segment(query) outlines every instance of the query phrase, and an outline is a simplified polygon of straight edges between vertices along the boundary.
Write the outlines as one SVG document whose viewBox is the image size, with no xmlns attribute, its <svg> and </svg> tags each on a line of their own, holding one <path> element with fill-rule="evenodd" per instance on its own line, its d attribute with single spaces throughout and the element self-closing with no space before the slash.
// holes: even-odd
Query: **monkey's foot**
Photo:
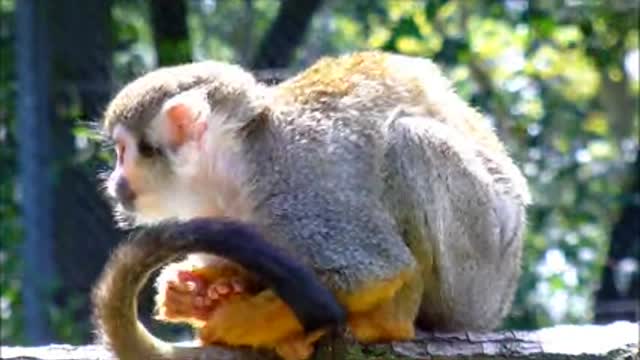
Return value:
<svg viewBox="0 0 640 360">
<path fill-rule="evenodd" d="M 203 343 L 212 344 L 222 344 L 234 346 L 273 347 L 281 342 L 300 334 L 304 334 L 304 329 L 291 309 L 273 291 L 268 289 L 261 292 L 256 295 L 242 294 L 222 303 L 212 311 L 206 325 L 199 332 L 199 337 Z"/>
<path fill-rule="evenodd" d="M 164 282 L 160 281 L 158 285 L 158 294 L 156 298 L 157 312 L 156 319 L 172 322 L 186 322 L 196 326 L 203 326 L 209 318 L 213 310 L 222 303 L 242 294 L 255 292 L 257 282 L 253 279 L 243 270 L 231 263 L 224 263 L 230 266 L 211 266 L 195 269 L 166 269 L 174 272 L 170 274 L 163 273 Z"/>
<path fill-rule="evenodd" d="M 361 313 L 350 314 L 348 320 L 349 327 L 358 341 L 366 343 L 396 341 L 411 340 L 415 335 L 415 331 L 413 319 L 404 315 L 395 309 L 392 303 L 388 302 L 369 311 Z"/>
<path fill-rule="evenodd" d="M 314 343 L 318 340 L 325 334 L 325 330 L 318 330 L 306 335 L 301 334 L 293 336 L 277 344 L 275 348 L 276 352 L 285 360 L 301 360 L 308 359 L 313 354 L 314 348 Z"/>
</svg>

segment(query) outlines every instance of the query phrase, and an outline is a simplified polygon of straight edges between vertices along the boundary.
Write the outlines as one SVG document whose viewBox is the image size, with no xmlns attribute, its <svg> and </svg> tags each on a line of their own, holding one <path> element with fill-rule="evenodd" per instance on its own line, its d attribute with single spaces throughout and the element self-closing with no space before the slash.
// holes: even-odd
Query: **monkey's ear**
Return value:
<svg viewBox="0 0 640 360">
<path fill-rule="evenodd" d="M 175 102 L 165 108 L 164 115 L 166 136 L 170 145 L 177 148 L 189 141 L 200 141 L 207 127 L 206 121 L 198 121 L 199 113 L 191 104 L 183 102 Z"/>
</svg>

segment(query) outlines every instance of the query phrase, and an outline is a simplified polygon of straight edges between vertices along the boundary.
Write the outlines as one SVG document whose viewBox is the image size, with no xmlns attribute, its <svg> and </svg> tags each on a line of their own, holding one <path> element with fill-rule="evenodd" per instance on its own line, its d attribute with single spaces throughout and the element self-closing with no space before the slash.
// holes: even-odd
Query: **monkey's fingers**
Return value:
<svg viewBox="0 0 640 360">
<path fill-rule="evenodd" d="M 247 282 L 242 279 L 238 277 L 227 279 L 220 279 L 216 281 L 209 285 L 207 292 L 208 297 L 214 300 L 223 299 L 234 294 L 244 293 L 247 289 Z"/>
<path fill-rule="evenodd" d="M 178 271 L 176 278 L 177 281 L 184 284 L 178 285 L 178 290 L 193 291 L 191 283 L 195 284 L 197 294 L 205 294 L 209 292 L 212 285 L 215 285 L 218 294 L 224 296 L 231 293 L 248 292 L 257 293 L 264 288 L 260 283 L 255 276 L 249 273 L 238 265 L 229 261 L 223 262 L 220 260 L 213 266 L 209 266 L 193 269 Z"/>
<path fill-rule="evenodd" d="M 208 281 L 202 277 L 195 274 L 191 271 L 183 271 L 178 272 L 177 276 L 178 280 L 177 282 L 170 282 L 170 285 L 178 291 L 180 291 L 203 295 L 206 293 L 208 286 Z"/>
<path fill-rule="evenodd" d="M 220 279 L 235 277 L 241 277 L 249 279 L 254 278 L 246 269 L 236 263 L 226 259 L 219 257 L 205 266 L 193 268 L 189 271 L 195 276 L 205 279 L 209 282 L 213 282 Z"/>
<path fill-rule="evenodd" d="M 156 318 L 160 320 L 176 322 L 192 319 L 193 320 L 206 321 L 216 306 L 216 301 L 204 295 L 200 295 L 193 293 L 187 293 L 175 290 L 168 286 L 163 298 L 162 302 L 158 304 L 158 309 Z"/>
<path fill-rule="evenodd" d="M 209 320 L 213 311 L 222 304 L 240 295 L 251 293 L 257 293 L 261 287 L 255 277 L 251 275 L 237 264 L 222 258 L 217 257 L 203 266 L 199 264 L 195 266 L 185 262 L 168 265 L 159 278 L 156 299 L 156 313 L 155 318 L 161 321 L 176 323 L 188 323 L 197 328 L 204 326 Z"/>
<path fill-rule="evenodd" d="M 184 293 L 194 293 L 196 289 L 197 285 L 193 282 L 192 282 L 171 281 L 167 282 L 166 287 L 167 288 L 171 289 L 173 291 Z"/>
<path fill-rule="evenodd" d="M 185 318 L 191 318 L 204 321 L 213 309 L 213 299 L 206 296 L 206 292 L 208 284 L 202 279 L 194 275 L 189 271 L 180 270 L 175 273 L 175 280 L 168 280 L 164 286 L 160 286 L 158 290 L 159 292 L 156 298 L 157 312 L 156 318 L 160 320 L 171 321 L 181 321 Z"/>
<path fill-rule="evenodd" d="M 228 279 L 219 279 L 211 283 L 189 271 L 183 271 L 178 273 L 178 281 L 169 281 L 164 289 L 164 296 L 157 296 L 158 308 L 156 318 L 163 321 L 178 322 L 192 320 L 203 322 L 207 321 L 212 311 L 223 302 L 228 301 L 232 297 L 245 292 L 247 284 L 242 278 L 236 277 Z"/>
</svg>

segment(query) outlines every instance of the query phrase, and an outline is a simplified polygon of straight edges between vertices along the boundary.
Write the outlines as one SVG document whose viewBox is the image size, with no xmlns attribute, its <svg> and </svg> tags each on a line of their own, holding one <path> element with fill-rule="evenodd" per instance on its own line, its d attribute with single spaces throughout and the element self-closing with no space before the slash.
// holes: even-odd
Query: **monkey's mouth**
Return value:
<svg viewBox="0 0 640 360">
<path fill-rule="evenodd" d="M 121 178 L 115 183 L 115 188 L 114 195 L 121 207 L 128 211 L 133 212 L 135 209 L 135 202 L 137 195 L 135 191 L 130 187 L 129 182 Z"/>
<path fill-rule="evenodd" d="M 135 211 L 135 199 L 133 198 L 129 198 L 125 199 L 117 199 L 118 204 L 123 210 L 124 211 L 130 213 L 134 213 Z"/>
<path fill-rule="evenodd" d="M 116 222 L 118 227 L 122 229 L 129 229 L 134 227 L 137 222 L 137 214 L 131 209 L 127 209 L 122 206 L 122 204 L 115 199 L 110 197 L 109 200 L 112 206 L 114 218 Z"/>
<path fill-rule="evenodd" d="M 130 187 L 127 181 L 123 181 L 120 179 L 114 183 L 109 180 L 106 181 L 104 187 L 106 197 L 112 207 L 119 213 L 135 213 L 135 202 L 137 195 Z"/>
</svg>

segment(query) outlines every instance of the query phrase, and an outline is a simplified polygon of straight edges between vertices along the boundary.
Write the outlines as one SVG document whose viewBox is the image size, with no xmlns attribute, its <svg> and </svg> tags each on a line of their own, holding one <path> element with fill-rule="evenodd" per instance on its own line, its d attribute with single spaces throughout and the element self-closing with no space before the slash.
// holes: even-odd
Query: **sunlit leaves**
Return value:
<svg viewBox="0 0 640 360">
<path fill-rule="evenodd" d="M 600 111 L 594 111 L 590 112 L 582 124 L 582 128 L 586 131 L 592 133 L 596 135 L 603 136 L 607 135 L 609 128 L 608 122 L 606 118 L 604 113 Z"/>
<path fill-rule="evenodd" d="M 116 1 L 112 9 L 113 25 L 112 29 L 113 33 L 113 38 L 116 40 L 113 57 L 114 67 L 117 79 L 127 79 L 141 74 L 149 69 L 155 62 L 155 55 L 153 47 L 151 28 L 147 21 L 141 8 L 141 3 L 121 1 Z"/>
<path fill-rule="evenodd" d="M 575 46 L 579 43 L 583 41 L 583 36 L 578 26 L 572 25 L 568 25 L 566 26 L 558 26 L 552 34 L 551 39 L 556 43 L 563 47 L 567 48 Z"/>
<path fill-rule="evenodd" d="M 575 49 L 559 49 L 550 44 L 539 47 L 530 57 L 526 67 L 527 73 L 547 81 L 550 86 L 558 88 L 568 100 L 575 101 L 592 98 L 599 89 L 599 75 L 588 57 L 586 57 L 582 51 Z"/>
<path fill-rule="evenodd" d="M 452 1 L 427 1 L 423 13 L 410 15 L 410 4 L 398 5 L 384 48 L 434 58 L 445 68 L 460 94 L 480 106 L 484 112 L 503 111 L 502 127 L 512 129 L 505 140 L 515 149 L 514 155 L 529 179 L 534 197 L 534 206 L 529 209 L 529 232 L 525 243 L 524 272 L 508 326 L 524 327 L 541 326 L 560 321 L 580 322 L 588 320 L 592 314 L 591 296 L 598 283 L 600 267 L 604 260 L 609 228 L 617 203 L 613 201 L 622 191 L 623 169 L 634 150 L 620 154 L 621 144 L 627 149 L 635 148 L 638 140 L 618 143 L 613 136 L 610 115 L 600 104 L 602 74 L 613 80 L 622 80 L 625 70 L 630 79 L 629 86 L 636 96 L 640 90 L 636 74 L 637 52 L 637 30 L 629 30 L 621 52 L 622 36 L 630 16 L 610 11 L 607 7 L 577 6 L 569 13 L 549 2 Z M 423 44 L 431 37 L 441 38 L 442 47 L 427 49 Z M 405 25 L 409 18 L 414 29 Z"/>
<path fill-rule="evenodd" d="M 592 160 L 613 160 L 617 152 L 616 152 L 615 148 L 612 143 L 603 139 L 597 139 L 589 142 L 586 148 L 590 155 Z"/>
<path fill-rule="evenodd" d="M 519 44 L 518 38 L 513 36 L 514 28 L 504 21 L 493 19 L 488 19 L 473 17 L 469 24 L 469 36 L 471 40 L 471 50 L 478 56 L 482 58 L 494 58 L 513 47 L 521 47 L 522 44 Z"/>
<path fill-rule="evenodd" d="M 383 47 L 386 42 L 387 42 L 391 35 L 391 31 L 387 28 L 380 27 L 376 27 L 372 32 L 367 41 L 369 46 L 373 48 L 379 48 Z"/>
<path fill-rule="evenodd" d="M 417 12 L 410 16 L 405 16 L 396 23 L 392 29 L 391 34 L 386 44 L 381 47 L 391 50 L 392 48 L 404 54 L 413 55 L 434 54 L 442 47 L 442 37 L 433 31 L 432 25 L 427 22 L 423 12 Z"/>
<path fill-rule="evenodd" d="M 427 53 L 428 49 L 425 43 L 414 37 L 404 36 L 396 39 L 395 46 L 396 49 L 401 52 L 408 55 L 414 55 Z"/>
<path fill-rule="evenodd" d="M 398 21 L 407 16 L 410 16 L 414 14 L 422 11 L 424 6 L 422 1 L 406 1 L 388 0 L 387 5 L 388 16 L 390 20 L 394 21 Z"/>
<path fill-rule="evenodd" d="M 363 43 L 365 40 L 363 25 L 351 17 L 343 14 L 337 14 L 332 17 L 329 23 L 332 30 L 333 30 L 331 35 L 332 41 L 338 49 L 347 49 L 351 47 L 353 43 Z"/>
</svg>

